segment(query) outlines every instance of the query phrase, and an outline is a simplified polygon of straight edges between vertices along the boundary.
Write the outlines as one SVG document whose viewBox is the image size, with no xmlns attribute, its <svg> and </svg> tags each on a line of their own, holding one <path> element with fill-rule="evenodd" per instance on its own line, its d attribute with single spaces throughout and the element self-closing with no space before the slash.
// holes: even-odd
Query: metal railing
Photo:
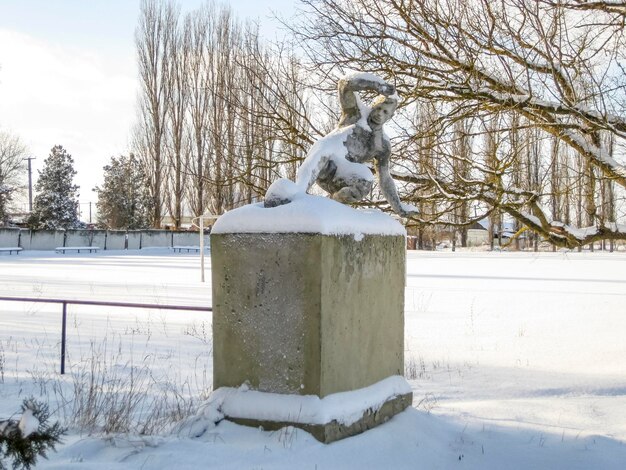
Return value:
<svg viewBox="0 0 626 470">
<path fill-rule="evenodd" d="M 181 311 L 191 311 L 212 312 L 212 307 L 186 306 L 159 304 L 117 302 L 97 301 L 75 300 L 44 298 L 14 297 L 4 297 L 0 296 L 0 301 L 32 302 L 37 303 L 49 303 L 62 305 L 62 317 L 60 373 L 65 375 L 66 338 L 67 314 L 67 305 L 74 305 L 101 306 L 132 308 L 155 309 Z"/>
</svg>

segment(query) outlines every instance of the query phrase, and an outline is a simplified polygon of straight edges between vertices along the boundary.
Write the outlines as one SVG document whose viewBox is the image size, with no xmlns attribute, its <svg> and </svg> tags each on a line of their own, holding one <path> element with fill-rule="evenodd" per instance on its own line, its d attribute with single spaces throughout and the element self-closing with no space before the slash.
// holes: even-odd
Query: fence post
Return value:
<svg viewBox="0 0 626 470">
<path fill-rule="evenodd" d="M 67 302 L 64 301 L 62 304 L 62 327 L 61 350 L 61 369 L 60 371 L 61 375 L 65 374 L 65 364 L 66 342 L 66 334 L 67 312 Z"/>
</svg>

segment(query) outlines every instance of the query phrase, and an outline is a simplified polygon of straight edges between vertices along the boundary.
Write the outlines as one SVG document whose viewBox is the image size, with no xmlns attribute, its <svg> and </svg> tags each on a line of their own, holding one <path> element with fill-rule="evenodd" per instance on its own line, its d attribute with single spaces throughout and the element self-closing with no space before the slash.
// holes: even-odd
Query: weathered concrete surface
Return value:
<svg viewBox="0 0 626 470">
<path fill-rule="evenodd" d="M 141 233 L 141 248 L 160 247 L 172 247 L 172 232 L 165 230 L 143 230 Z"/>
<path fill-rule="evenodd" d="M 25 250 L 54 250 L 55 248 L 64 246 L 65 232 L 58 230 L 48 230 L 32 231 L 30 230 L 20 236 L 20 245 Z"/>
<path fill-rule="evenodd" d="M 199 232 L 172 232 L 173 236 L 172 242 L 173 246 L 199 246 L 200 242 Z M 210 246 L 210 238 L 208 234 L 204 234 L 204 246 L 206 247 Z"/>
<path fill-rule="evenodd" d="M 227 417 L 230 421 L 247 426 L 260 427 L 267 431 L 274 431 L 289 426 L 297 427 L 306 431 L 313 435 L 319 441 L 325 443 L 330 443 L 341 439 L 359 434 L 386 422 L 395 415 L 401 412 L 412 404 L 412 393 L 397 396 L 388 400 L 376 411 L 369 409 L 365 410 L 361 419 L 350 425 L 344 425 L 334 420 L 328 423 L 322 424 L 304 424 L 295 422 L 283 421 L 272 421 L 236 418 Z"/>
<path fill-rule="evenodd" d="M 11 248 L 19 246 L 20 238 L 20 228 L 0 228 L 0 247 L 4 247 Z"/>
<path fill-rule="evenodd" d="M 96 246 L 104 249 L 106 244 L 106 230 L 66 230 L 65 246 Z"/>
<path fill-rule="evenodd" d="M 107 230 L 106 236 L 105 247 L 106 250 L 124 250 L 126 246 L 126 231 L 119 230 Z"/>
<path fill-rule="evenodd" d="M 65 246 L 98 246 L 106 250 L 139 249 L 143 247 L 169 247 L 173 245 L 199 245 L 199 237 L 197 232 L 175 231 L 135 230 L 131 231 L 121 230 L 85 230 L 81 229 L 59 230 L 48 230 L 32 231 L 27 229 L 11 228 L 0 228 L 0 247 L 20 247 L 26 250 L 53 250 L 58 247 Z M 209 246 L 209 236 L 208 233 L 205 237 L 205 246 Z"/>
<path fill-rule="evenodd" d="M 236 387 L 248 381 L 253 389 L 274 393 L 313 394 L 322 397 L 333 393 L 363 388 L 390 376 L 403 374 L 403 362 L 405 253 L 403 236 L 366 235 L 359 241 L 350 236 L 291 234 L 215 234 L 211 235 L 213 291 L 214 389 L 224 386 Z"/>
<path fill-rule="evenodd" d="M 321 335 L 322 347 L 321 362 L 320 397 L 339 392 L 361 388 L 393 375 L 404 375 L 404 298 L 405 276 L 405 240 L 403 236 L 367 236 L 358 242 L 352 237 L 324 237 L 322 257 L 323 265 L 321 299 Z"/>
</svg>

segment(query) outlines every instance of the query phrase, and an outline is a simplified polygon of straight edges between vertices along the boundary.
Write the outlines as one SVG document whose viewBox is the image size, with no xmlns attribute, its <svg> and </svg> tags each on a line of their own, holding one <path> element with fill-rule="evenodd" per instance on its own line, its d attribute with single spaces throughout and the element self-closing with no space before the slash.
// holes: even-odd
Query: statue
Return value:
<svg viewBox="0 0 626 470">
<path fill-rule="evenodd" d="M 398 96 L 394 86 L 371 74 L 358 73 L 344 77 L 339 81 L 338 88 L 342 114 L 337 126 L 333 131 L 316 142 L 311 149 L 298 171 L 295 183 L 283 178 L 276 181 L 268 189 L 265 200 L 265 207 L 273 207 L 288 203 L 299 193 L 306 193 L 315 182 L 330 194 L 331 198 L 342 203 L 354 203 L 360 201 L 371 191 L 373 184 L 373 175 L 369 168 L 362 163 L 375 161 L 381 191 L 393 210 L 400 216 L 407 217 L 417 213 L 417 208 L 401 202 L 389 170 L 389 163 L 391 152 L 390 142 L 383 129 L 383 125 L 393 116 L 398 104 Z M 372 101 L 372 108 L 362 104 L 357 93 L 361 91 L 375 91 L 380 95 Z"/>
</svg>

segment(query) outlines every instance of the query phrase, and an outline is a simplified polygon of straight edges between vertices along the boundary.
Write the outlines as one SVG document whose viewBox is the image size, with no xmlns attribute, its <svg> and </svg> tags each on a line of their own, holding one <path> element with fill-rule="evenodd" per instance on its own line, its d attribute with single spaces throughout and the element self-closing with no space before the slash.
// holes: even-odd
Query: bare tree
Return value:
<svg viewBox="0 0 626 470">
<path fill-rule="evenodd" d="M 270 56 L 261 43 L 257 27 L 247 23 L 243 33 L 242 53 L 238 60 L 238 65 L 241 69 L 238 86 L 240 91 L 236 96 L 238 100 L 234 108 L 237 112 L 239 123 L 239 128 L 242 138 L 239 143 L 239 152 L 242 158 L 242 165 L 240 173 L 240 181 L 245 202 L 251 203 L 263 195 L 270 183 L 270 175 L 274 153 L 274 140 L 266 113 L 264 113 L 263 102 L 266 95 L 266 81 L 263 77 L 263 72 Z"/>
<path fill-rule="evenodd" d="M 22 183 L 25 168 L 24 161 L 24 157 L 26 153 L 26 148 L 18 137 L 4 131 L 0 131 L 0 225 L 5 224 L 8 218 L 12 199 L 23 189 Z"/>
<path fill-rule="evenodd" d="M 616 147 L 623 147 L 626 134 L 626 77 L 620 66 L 625 51 L 622 34 L 625 6 L 620 2 L 492 0 L 303 0 L 308 12 L 293 30 L 306 44 L 310 60 L 330 75 L 338 68 L 357 68 L 395 79 L 398 90 L 405 99 L 405 111 L 409 114 L 412 106 L 425 101 L 434 105 L 438 113 L 438 139 L 447 140 L 454 123 L 465 118 L 481 118 L 498 112 L 502 117 L 499 128 L 488 131 L 508 134 L 514 121 L 529 129 L 526 159 L 521 166 L 506 156 L 506 146 L 497 152 L 496 167 L 479 157 L 480 152 L 474 151 L 471 161 L 471 178 L 462 177 L 453 165 L 442 165 L 439 172 L 425 172 L 416 167 L 399 175 L 408 183 L 407 194 L 417 202 L 425 194 L 442 202 L 459 203 L 471 196 L 475 203 L 502 211 L 556 245 L 574 247 L 605 239 L 626 239 L 626 227 L 599 217 L 596 208 L 599 191 L 596 181 L 601 176 L 623 190 L 626 186 L 626 167 L 608 149 L 599 134 L 613 135 Z M 564 222 L 549 208 L 549 186 L 544 180 L 554 154 L 546 143 L 548 134 L 572 151 L 560 154 L 580 158 L 583 163 L 582 180 L 585 216 L 576 227 Z M 526 182 L 520 180 L 512 177 L 515 168 L 524 173 Z M 439 145 L 439 151 L 451 153 L 444 145 Z M 442 222 L 449 223 L 450 215 L 443 215 Z"/>
<path fill-rule="evenodd" d="M 259 197 L 264 195 L 270 184 L 277 178 L 283 176 L 295 179 L 296 171 L 316 137 L 322 136 L 328 130 L 323 126 L 331 120 L 327 113 L 313 113 L 313 95 L 306 77 L 306 72 L 294 53 L 283 43 L 270 48 L 259 40 L 258 33 L 255 29 L 246 31 L 244 52 L 240 66 L 244 73 L 242 82 L 243 92 L 240 97 L 243 101 L 236 107 L 241 111 L 240 118 L 243 124 L 250 132 L 244 132 L 247 153 L 245 178 L 241 181 L 252 193 Z"/>
</svg>

